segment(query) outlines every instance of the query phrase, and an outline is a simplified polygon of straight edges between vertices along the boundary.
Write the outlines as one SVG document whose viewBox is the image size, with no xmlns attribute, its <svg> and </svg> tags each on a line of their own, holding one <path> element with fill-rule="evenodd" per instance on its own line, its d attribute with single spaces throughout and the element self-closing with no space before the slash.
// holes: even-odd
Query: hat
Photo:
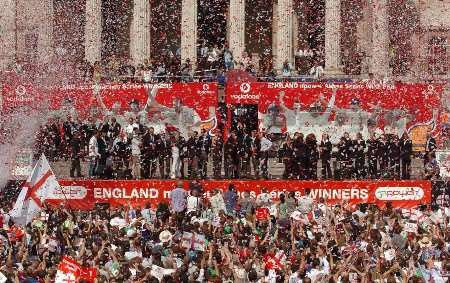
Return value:
<svg viewBox="0 0 450 283">
<path fill-rule="evenodd" d="M 295 211 L 293 212 L 292 212 L 290 216 L 293 220 L 298 221 L 300 221 L 302 218 L 302 213 L 299 211 Z"/>
<path fill-rule="evenodd" d="M 170 231 L 166 230 L 162 231 L 159 235 L 159 240 L 163 243 L 169 242 L 172 238 L 172 235 Z"/>
<path fill-rule="evenodd" d="M 424 237 L 418 242 L 420 247 L 422 248 L 427 247 L 431 247 L 432 245 L 432 243 L 428 237 Z"/>
</svg>

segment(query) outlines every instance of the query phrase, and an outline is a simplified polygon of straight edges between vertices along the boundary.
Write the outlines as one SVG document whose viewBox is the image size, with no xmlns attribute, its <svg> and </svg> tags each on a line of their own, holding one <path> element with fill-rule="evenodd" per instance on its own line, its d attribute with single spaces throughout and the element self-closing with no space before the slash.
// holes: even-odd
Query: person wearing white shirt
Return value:
<svg viewBox="0 0 450 283">
<path fill-rule="evenodd" d="M 98 159 L 100 156 L 98 146 L 98 140 L 100 133 L 98 130 L 91 138 L 89 142 L 88 150 L 89 164 L 89 177 L 91 177 L 95 176 L 96 172 L 95 173 Z"/>
<path fill-rule="evenodd" d="M 200 212 L 199 211 L 201 207 L 201 199 L 198 195 L 198 191 L 197 190 L 193 190 L 189 195 L 187 198 L 187 214 Z"/>
<path fill-rule="evenodd" d="M 140 164 L 141 148 L 142 142 L 141 137 L 140 137 L 138 132 L 138 128 L 134 128 L 133 137 L 132 135 L 131 144 L 131 164 L 130 166 L 132 171 L 132 175 L 137 179 L 140 179 L 141 176 L 140 171 L 141 171 Z"/>
<path fill-rule="evenodd" d="M 263 178 L 268 178 L 268 165 L 269 151 L 273 144 L 264 134 L 261 139 L 261 156 L 263 160 L 261 166 L 261 170 Z"/>
<path fill-rule="evenodd" d="M 323 67 L 319 65 L 317 65 L 313 66 L 310 70 L 310 75 L 311 75 L 315 78 L 319 78 L 323 75 L 324 71 Z"/>
<path fill-rule="evenodd" d="M 256 201 L 256 205 L 259 207 L 264 207 L 268 208 L 271 207 L 271 203 L 272 199 L 270 194 L 268 192 L 266 188 L 263 188 L 262 191 L 262 193 L 257 196 Z"/>
<path fill-rule="evenodd" d="M 135 128 L 139 128 L 139 125 L 136 123 L 135 123 L 133 118 L 130 118 L 129 120 L 129 124 L 128 124 L 125 129 L 126 131 L 126 135 L 127 133 L 128 137 L 131 137 L 132 136 Z"/>
<path fill-rule="evenodd" d="M 210 199 L 210 202 L 212 210 L 215 215 L 218 215 L 220 211 L 222 211 L 226 212 L 226 208 L 224 200 L 222 195 L 217 188 L 214 190 L 213 191 L 213 195 Z"/>
</svg>

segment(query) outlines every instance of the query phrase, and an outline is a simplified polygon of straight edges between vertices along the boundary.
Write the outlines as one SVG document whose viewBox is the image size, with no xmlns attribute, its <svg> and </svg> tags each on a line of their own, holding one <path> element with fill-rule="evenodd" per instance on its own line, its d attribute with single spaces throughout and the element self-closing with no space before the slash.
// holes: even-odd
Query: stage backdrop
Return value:
<svg viewBox="0 0 450 283">
<path fill-rule="evenodd" d="M 61 118 L 65 120 L 68 115 L 75 119 L 79 118 L 84 120 L 89 118 L 98 123 L 103 122 L 105 117 L 115 117 L 122 125 L 127 125 L 129 118 L 139 116 L 147 125 L 156 127 L 158 131 L 165 129 L 171 130 L 178 129 L 184 134 L 191 130 L 197 130 L 204 128 L 210 130 L 216 126 L 216 113 L 218 90 L 217 83 L 172 83 L 150 84 L 123 83 L 103 84 L 96 86 L 91 84 L 57 85 L 42 87 L 22 78 L 11 75 L 9 79 L 4 81 L 0 103 L 0 112 L 5 115 L 12 112 L 21 110 L 30 111 L 48 111 L 48 118 Z M 152 92 L 153 88 L 157 88 L 157 92 Z"/>
<path fill-rule="evenodd" d="M 229 184 L 234 184 L 240 195 L 248 190 L 254 198 L 265 188 L 272 194 L 273 199 L 278 199 L 280 193 L 294 191 L 297 197 L 304 194 L 306 188 L 311 189 L 312 195 L 317 200 L 324 198 L 328 203 L 333 204 L 341 203 L 344 199 L 351 204 L 364 203 L 373 203 L 383 207 L 390 201 L 396 208 L 409 208 L 416 207 L 421 204 L 429 204 L 431 200 L 431 182 L 427 181 L 266 181 L 260 180 L 248 181 L 226 180 L 205 180 L 201 182 L 205 192 L 205 197 L 208 197 L 211 190 L 217 188 L 225 191 Z M 48 202 L 53 205 L 64 203 L 74 208 L 88 210 L 93 208 L 96 203 L 108 203 L 114 206 L 130 204 L 137 207 L 150 203 L 156 205 L 161 202 L 169 202 L 170 192 L 176 186 L 176 181 L 142 180 L 130 181 L 100 180 L 96 181 L 90 180 L 59 180 L 63 190 L 49 197 Z M 184 181 L 184 187 L 188 188 L 188 181 Z"/>
<path fill-rule="evenodd" d="M 435 137 L 440 135 L 441 126 L 442 119 L 446 116 L 440 103 L 443 86 L 434 84 L 410 84 L 398 83 L 392 84 L 368 82 L 364 83 L 342 83 L 258 82 L 228 84 L 226 90 L 226 103 L 231 104 L 257 104 L 259 111 L 259 125 L 260 129 L 270 133 L 293 133 L 297 131 L 307 134 L 314 133 L 319 140 L 322 133 L 327 131 L 336 143 L 344 132 L 348 132 L 353 136 L 360 131 L 366 139 L 371 132 L 402 135 L 405 131 L 409 133 L 416 147 L 425 144 L 427 131 L 431 131 Z"/>
</svg>

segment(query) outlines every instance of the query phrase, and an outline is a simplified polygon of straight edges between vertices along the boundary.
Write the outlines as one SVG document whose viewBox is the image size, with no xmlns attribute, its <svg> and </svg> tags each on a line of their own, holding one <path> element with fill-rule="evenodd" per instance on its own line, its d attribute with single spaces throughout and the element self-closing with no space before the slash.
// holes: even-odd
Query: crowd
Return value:
<svg viewBox="0 0 450 283">
<path fill-rule="evenodd" d="M 85 161 L 89 161 L 89 177 L 112 179 L 185 178 L 272 178 L 269 163 L 283 163 L 284 171 L 281 177 L 286 179 L 314 180 L 319 179 L 411 179 L 411 162 L 414 157 L 412 141 L 405 132 L 400 139 L 397 135 L 373 135 L 366 141 L 359 132 L 353 138 L 346 132 L 337 144 L 332 144 L 326 132 L 319 141 L 312 133 L 307 135 L 297 132 L 292 135 L 286 134 L 282 136 L 244 129 L 241 122 L 224 140 L 220 131 L 216 131 L 213 135 L 206 130 L 188 132 L 188 136 L 182 136 L 178 131 L 156 130 L 152 127 L 144 126 L 130 117 L 126 125 L 120 125 L 113 117 L 98 125 L 92 118 L 85 122 L 74 120 L 69 116 L 65 122 L 55 120 L 42 127 L 37 135 L 37 154 L 44 153 L 51 161 L 62 160 L 71 160 L 70 177 L 81 177 L 81 164 Z M 439 177 L 439 168 L 435 159 L 436 142 L 432 136 L 428 135 L 424 155 L 424 179 L 435 179 Z"/>
<path fill-rule="evenodd" d="M 214 190 L 208 198 L 199 184 L 190 186 L 190 190 L 184 190 L 181 182 L 171 191 L 169 203 L 149 204 L 140 208 L 129 205 L 121 207 L 99 206 L 89 211 L 78 211 L 65 206 L 46 207 L 24 228 L 17 227 L 7 214 L 17 193 L 12 187 L 2 193 L 0 227 L 0 272 L 6 279 L 2 282 L 53 282 L 58 264 L 64 256 L 72 258 L 85 268 L 95 268 L 97 282 L 220 282 L 288 283 L 311 282 L 387 282 L 438 283 L 447 282 L 450 274 L 450 244 L 449 222 L 450 212 L 448 207 L 430 207 L 423 205 L 415 209 L 394 209 L 389 203 L 382 209 L 370 204 L 349 205 L 346 201 L 329 206 L 324 199 L 313 200 L 308 189 L 301 197 L 295 197 L 294 193 L 281 194 L 277 201 L 265 190 L 255 197 L 248 192 L 238 194 L 232 184 L 225 192 Z"/>
</svg>

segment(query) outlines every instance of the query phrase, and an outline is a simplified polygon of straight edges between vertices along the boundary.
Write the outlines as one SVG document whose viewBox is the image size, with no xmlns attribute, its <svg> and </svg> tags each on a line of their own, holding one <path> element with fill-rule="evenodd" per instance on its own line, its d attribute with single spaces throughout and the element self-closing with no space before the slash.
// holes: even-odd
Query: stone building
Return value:
<svg viewBox="0 0 450 283">
<path fill-rule="evenodd" d="M 16 62 L 35 62 L 39 64 L 52 62 L 58 57 L 84 59 L 92 63 L 115 56 L 123 58 L 135 65 L 144 63 L 144 59 L 157 58 L 163 48 L 172 49 L 172 53 L 180 54 L 182 63 L 189 58 L 195 65 L 203 41 L 212 46 L 227 44 L 237 62 L 247 53 L 257 65 L 263 65 L 266 59 L 271 68 L 280 71 L 286 61 L 293 66 L 304 66 L 305 51 L 312 51 L 314 60 L 310 65 L 322 65 L 329 76 L 355 76 L 381 78 L 391 76 L 406 80 L 447 79 L 449 72 L 450 0 L 270 0 L 116 0 L 2 0 L 3 5 L 0 11 L 0 67 L 5 70 Z"/>
</svg>

